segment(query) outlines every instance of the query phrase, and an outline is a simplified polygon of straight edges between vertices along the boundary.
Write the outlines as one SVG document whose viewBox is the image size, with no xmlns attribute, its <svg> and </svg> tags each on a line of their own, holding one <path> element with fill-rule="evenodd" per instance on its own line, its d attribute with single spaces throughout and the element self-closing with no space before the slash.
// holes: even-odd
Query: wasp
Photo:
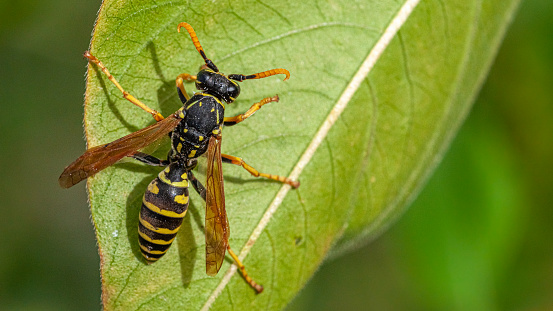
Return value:
<svg viewBox="0 0 553 311">
<path fill-rule="evenodd" d="M 167 252 L 177 233 L 187 212 L 189 201 L 189 183 L 206 202 L 205 225 L 206 257 L 206 274 L 213 276 L 220 270 L 227 250 L 234 260 L 244 278 L 259 294 L 264 288 L 249 277 L 244 266 L 229 246 L 229 225 L 225 208 L 225 200 L 222 169 L 222 162 L 241 166 L 256 177 L 262 177 L 285 183 L 296 189 L 300 183 L 281 176 L 261 173 L 237 157 L 221 153 L 222 130 L 224 126 L 233 126 L 245 120 L 267 103 L 280 101 L 278 95 L 265 98 L 254 104 L 244 113 L 231 117 L 224 117 L 225 105 L 234 102 L 240 93 L 239 81 L 264 78 L 283 73 L 286 80 L 291 76 L 287 69 L 278 68 L 250 75 L 236 74 L 226 75 L 220 72 L 215 64 L 206 55 L 193 28 L 187 22 L 178 23 L 177 31 L 187 30 L 195 47 L 205 62 L 196 76 L 185 73 L 176 76 L 176 86 L 178 95 L 183 104 L 181 108 L 166 118 L 155 110 L 150 108 L 126 91 L 110 73 L 100 60 L 87 51 L 84 55 L 90 63 L 98 66 L 107 77 L 122 93 L 124 98 L 153 116 L 156 123 L 109 143 L 91 148 L 65 168 L 59 179 L 60 186 L 67 189 L 126 157 L 130 157 L 148 165 L 165 167 L 148 186 L 143 197 L 139 218 L 138 235 L 140 249 L 146 261 L 152 263 L 158 260 Z M 171 148 L 166 159 L 160 159 L 141 151 L 145 148 L 167 135 L 171 138 Z M 197 159 L 207 152 L 206 187 L 194 177 L 193 170 L 197 165 Z M 185 92 L 184 81 L 194 81 L 198 92 L 190 96 Z"/>
</svg>

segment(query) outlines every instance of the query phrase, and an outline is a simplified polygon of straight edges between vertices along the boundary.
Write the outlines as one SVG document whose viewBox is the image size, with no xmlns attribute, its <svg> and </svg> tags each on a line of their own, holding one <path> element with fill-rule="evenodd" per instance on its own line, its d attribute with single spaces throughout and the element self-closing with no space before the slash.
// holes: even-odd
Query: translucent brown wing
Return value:
<svg viewBox="0 0 553 311">
<path fill-rule="evenodd" d="M 59 178 L 59 183 L 61 187 L 68 188 L 93 175 L 125 157 L 131 156 L 139 150 L 160 139 L 173 130 L 181 120 L 175 113 L 164 119 L 154 124 L 109 143 L 88 149 L 85 153 L 68 166 L 65 169 Z"/>
<path fill-rule="evenodd" d="M 206 203 L 205 229 L 206 235 L 206 273 L 211 276 L 216 275 L 221 267 L 228 244 L 229 228 L 225 207 L 225 202 L 221 156 L 221 137 L 212 136 L 209 141 L 207 158 Z"/>
</svg>

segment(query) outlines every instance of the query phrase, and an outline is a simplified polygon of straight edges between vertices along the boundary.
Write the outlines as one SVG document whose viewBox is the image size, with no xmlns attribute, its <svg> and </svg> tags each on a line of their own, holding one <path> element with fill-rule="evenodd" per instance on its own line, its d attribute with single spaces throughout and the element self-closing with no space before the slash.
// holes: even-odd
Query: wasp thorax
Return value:
<svg viewBox="0 0 553 311">
<path fill-rule="evenodd" d="M 210 69 L 203 69 L 197 74 L 196 87 L 201 90 L 221 98 L 225 101 L 229 103 L 233 102 L 237 98 L 240 93 L 240 87 L 236 82 L 229 79 L 224 75 L 220 73 L 214 71 Z"/>
</svg>

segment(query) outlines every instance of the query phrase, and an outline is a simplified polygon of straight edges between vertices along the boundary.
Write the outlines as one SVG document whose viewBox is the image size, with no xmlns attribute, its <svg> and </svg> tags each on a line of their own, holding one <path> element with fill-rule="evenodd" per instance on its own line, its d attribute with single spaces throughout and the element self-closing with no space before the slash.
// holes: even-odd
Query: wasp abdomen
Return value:
<svg viewBox="0 0 553 311">
<path fill-rule="evenodd" d="M 159 176 L 149 184 L 143 198 L 140 214 L 140 221 L 138 230 L 139 236 L 139 243 L 143 256 L 150 262 L 156 261 L 166 253 L 173 241 L 181 225 L 187 210 L 189 198 L 187 173 L 184 165 L 177 162 L 173 162 L 157 175 Z"/>
</svg>

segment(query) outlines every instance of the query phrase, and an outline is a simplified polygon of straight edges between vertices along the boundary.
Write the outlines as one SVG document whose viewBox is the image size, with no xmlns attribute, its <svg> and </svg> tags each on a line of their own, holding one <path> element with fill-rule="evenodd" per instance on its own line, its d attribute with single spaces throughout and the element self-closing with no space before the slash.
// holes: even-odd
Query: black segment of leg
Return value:
<svg viewBox="0 0 553 311">
<path fill-rule="evenodd" d="M 169 165 L 169 161 L 165 160 L 162 160 L 148 154 L 140 152 L 139 152 L 132 156 L 132 157 L 137 160 L 149 165 L 154 166 L 165 166 Z"/>
<path fill-rule="evenodd" d="M 226 121 L 228 122 L 224 122 L 224 126 L 232 126 L 237 124 L 239 122 L 233 121 Z"/>
<path fill-rule="evenodd" d="M 205 188 L 200 181 L 197 180 L 193 174 L 193 172 L 189 170 L 188 172 L 187 170 L 187 174 L 189 181 L 190 182 L 191 182 L 194 188 L 202 198 L 205 202 L 206 198 L 206 190 Z"/>
<path fill-rule="evenodd" d="M 181 103 L 186 103 L 187 101 L 186 97 L 185 96 L 182 92 L 180 88 L 178 87 L 177 86 L 177 90 L 180 100 L 183 102 Z"/>
<path fill-rule="evenodd" d="M 223 156 L 222 155 L 221 159 L 223 163 L 228 163 L 233 164 L 232 160 Z"/>
</svg>

